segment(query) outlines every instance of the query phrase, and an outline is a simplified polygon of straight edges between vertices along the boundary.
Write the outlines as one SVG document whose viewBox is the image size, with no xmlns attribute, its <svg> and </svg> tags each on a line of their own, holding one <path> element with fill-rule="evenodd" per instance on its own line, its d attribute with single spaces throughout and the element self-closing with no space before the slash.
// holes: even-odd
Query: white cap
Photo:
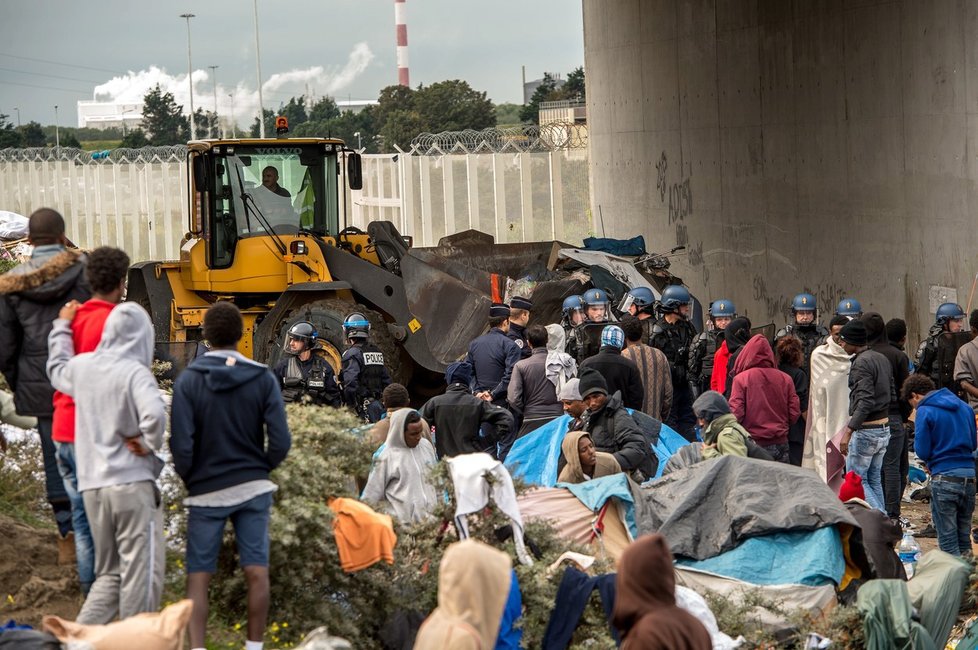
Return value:
<svg viewBox="0 0 978 650">
<path fill-rule="evenodd" d="M 578 401 L 582 400 L 579 387 L 580 380 L 578 378 L 574 378 L 567 381 L 561 389 L 558 395 L 558 399 L 563 400 L 574 400 Z"/>
</svg>

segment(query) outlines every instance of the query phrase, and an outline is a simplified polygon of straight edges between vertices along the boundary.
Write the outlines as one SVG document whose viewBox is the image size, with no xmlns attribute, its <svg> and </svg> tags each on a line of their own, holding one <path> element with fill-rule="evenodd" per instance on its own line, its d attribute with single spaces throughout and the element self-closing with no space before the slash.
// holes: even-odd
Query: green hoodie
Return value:
<svg viewBox="0 0 978 650">
<path fill-rule="evenodd" d="M 709 423 L 703 432 L 705 445 L 715 445 L 713 446 L 704 446 L 702 455 L 704 459 L 715 458 L 726 455 L 747 457 L 747 450 L 746 439 L 749 434 L 738 422 L 732 413 L 728 413 L 717 418 Z"/>
</svg>

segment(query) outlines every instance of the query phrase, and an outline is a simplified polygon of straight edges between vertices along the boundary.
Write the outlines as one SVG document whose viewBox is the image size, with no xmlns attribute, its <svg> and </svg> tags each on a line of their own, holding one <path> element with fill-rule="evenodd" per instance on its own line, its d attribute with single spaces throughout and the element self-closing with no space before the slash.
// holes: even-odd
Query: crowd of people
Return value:
<svg viewBox="0 0 978 650">
<path fill-rule="evenodd" d="M 280 360 L 272 370 L 239 354 L 243 318 L 232 302 L 214 302 L 203 318 L 204 347 L 174 382 L 169 447 L 175 470 L 188 489 L 187 594 L 195 603 L 190 628 L 191 648 L 203 648 L 207 618 L 207 594 L 227 520 L 233 523 L 240 563 L 248 584 L 248 650 L 260 650 L 269 604 L 269 515 L 276 486 L 268 476 L 287 456 L 291 442 L 283 404 L 290 402 L 349 407 L 372 426 L 366 438 L 378 452 L 361 497 L 408 523 L 426 518 L 438 501 L 428 470 L 441 459 L 484 452 L 503 462 L 516 441 L 565 414 L 571 422 L 560 446 L 559 481 L 573 483 L 624 472 L 640 483 L 654 478 L 658 464 L 640 418 L 665 423 L 696 446 L 705 460 L 731 454 L 806 467 L 837 488 L 846 472 L 859 479 L 867 508 L 899 527 L 911 447 L 930 472 L 933 523 L 942 551 L 969 555 L 975 495 L 976 412 L 978 400 L 978 309 L 969 318 L 958 304 L 940 305 L 934 326 L 912 361 L 905 352 L 906 323 L 863 310 L 857 300 L 844 298 L 826 327 L 821 324 L 815 297 L 805 292 L 793 298 L 790 321 L 769 341 L 726 298 L 712 301 L 702 333 L 690 321 L 693 298 L 683 286 L 669 285 L 657 297 L 650 287 L 634 287 L 614 306 L 605 290 L 597 287 L 563 301 L 561 323 L 533 323 L 533 300 L 519 296 L 489 307 L 487 333 L 472 341 L 464 358 L 447 366 L 444 391 L 414 410 L 407 387 L 392 380 L 383 351 L 370 340 L 371 321 L 362 311 L 349 314 L 341 325 L 346 346 L 337 369 L 323 353 L 318 327 L 310 320 L 294 321 L 285 334 Z M 62 556 L 72 547 L 85 600 L 78 621 L 98 624 L 159 608 L 165 566 L 161 494 L 157 487 L 168 407 L 151 371 L 155 338 L 149 315 L 137 304 L 123 302 L 129 259 L 122 250 L 102 246 L 86 254 L 66 247 L 63 217 L 43 208 L 29 217 L 32 258 L 0 277 L 0 368 L 15 396 L 0 401 L 0 412 L 41 433 L 47 493 L 62 540 Z M 643 604 L 637 601 L 620 612 L 630 625 L 643 626 Z"/>
</svg>

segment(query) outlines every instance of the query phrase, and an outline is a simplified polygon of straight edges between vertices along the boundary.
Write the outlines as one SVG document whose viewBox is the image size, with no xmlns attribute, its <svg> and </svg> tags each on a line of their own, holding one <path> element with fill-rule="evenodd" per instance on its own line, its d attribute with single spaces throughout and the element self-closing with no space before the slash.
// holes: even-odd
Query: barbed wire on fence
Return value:
<svg viewBox="0 0 978 650">
<path fill-rule="evenodd" d="M 92 165 L 107 164 L 151 163 L 180 162 L 186 160 L 187 149 L 185 145 L 146 147 L 137 149 L 123 148 L 93 152 L 71 147 L 0 148 L 0 162 L 55 162 L 60 161 Z"/>
<path fill-rule="evenodd" d="M 504 128 L 494 127 L 482 130 L 467 130 L 451 132 L 431 133 L 423 133 L 412 139 L 410 153 L 421 155 L 432 155 L 517 152 L 545 152 L 559 150 L 586 148 L 588 143 L 588 129 L 586 123 L 556 122 L 543 125 L 525 125 Z"/>
</svg>

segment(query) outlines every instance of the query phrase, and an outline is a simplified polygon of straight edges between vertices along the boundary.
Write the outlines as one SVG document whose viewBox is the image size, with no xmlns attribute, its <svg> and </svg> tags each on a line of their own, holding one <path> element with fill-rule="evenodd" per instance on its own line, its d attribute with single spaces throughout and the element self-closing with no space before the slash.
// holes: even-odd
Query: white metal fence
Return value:
<svg viewBox="0 0 978 650">
<path fill-rule="evenodd" d="M 364 155 L 364 188 L 360 191 L 346 190 L 341 206 L 348 224 L 363 228 L 372 220 L 389 220 L 421 246 L 435 245 L 440 237 L 471 228 L 492 234 L 499 243 L 560 239 L 574 244 L 591 232 L 586 149 L 572 148 L 560 150 L 457 153 L 418 155 L 414 150 L 393 155 Z M 108 157 L 95 159 L 92 154 L 75 149 L 0 150 L 0 209 L 27 215 L 42 206 L 55 208 L 65 215 L 70 239 L 84 249 L 107 244 L 125 249 L 133 260 L 176 259 L 188 219 L 185 147 L 116 149 Z"/>
</svg>

